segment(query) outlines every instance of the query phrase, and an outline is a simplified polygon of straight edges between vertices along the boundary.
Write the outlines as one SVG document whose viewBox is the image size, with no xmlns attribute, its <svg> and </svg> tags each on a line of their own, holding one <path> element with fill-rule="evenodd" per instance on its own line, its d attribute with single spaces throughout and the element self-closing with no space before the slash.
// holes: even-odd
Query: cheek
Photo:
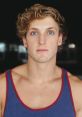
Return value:
<svg viewBox="0 0 82 117">
<path fill-rule="evenodd" d="M 26 49 L 28 49 L 28 53 L 34 53 L 34 52 L 36 49 L 35 45 L 32 43 L 30 44 L 28 44 L 28 48 Z"/>
<path fill-rule="evenodd" d="M 52 55 L 57 53 L 58 48 L 57 44 L 52 44 L 51 49 L 50 47 L 50 52 Z"/>
<path fill-rule="evenodd" d="M 55 50 L 58 46 L 58 42 L 55 38 L 55 40 L 49 43 L 49 44 L 53 51 L 53 48 Z"/>
</svg>

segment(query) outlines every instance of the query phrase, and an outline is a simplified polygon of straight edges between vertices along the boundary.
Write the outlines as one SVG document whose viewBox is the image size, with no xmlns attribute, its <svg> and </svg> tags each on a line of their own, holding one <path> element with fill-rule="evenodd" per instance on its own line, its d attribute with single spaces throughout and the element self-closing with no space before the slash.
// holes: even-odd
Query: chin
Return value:
<svg viewBox="0 0 82 117">
<path fill-rule="evenodd" d="M 40 59 L 36 59 L 34 60 L 38 63 L 46 63 L 50 61 L 52 61 L 53 58 L 38 58 Z M 55 60 L 55 59 L 54 58 L 54 60 Z"/>
</svg>

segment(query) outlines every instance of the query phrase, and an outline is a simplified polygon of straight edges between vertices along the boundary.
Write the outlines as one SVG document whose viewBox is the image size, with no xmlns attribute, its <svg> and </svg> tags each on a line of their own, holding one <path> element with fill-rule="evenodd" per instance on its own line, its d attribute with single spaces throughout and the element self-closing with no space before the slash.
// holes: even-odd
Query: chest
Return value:
<svg viewBox="0 0 82 117">
<path fill-rule="evenodd" d="M 42 85 L 36 86 L 37 85 L 31 86 L 33 85 L 28 85 L 28 87 L 24 86 L 26 87 L 23 87 L 20 91 L 20 87 L 17 87 L 16 90 L 17 93 L 20 98 L 24 104 L 28 105 L 30 108 L 41 108 L 46 107 L 50 105 L 55 101 L 56 101 L 60 94 L 61 90 L 61 84 L 60 86 L 61 82 L 55 85 L 56 84 L 48 84 L 44 85 L 40 86 Z"/>
<path fill-rule="evenodd" d="M 66 117 L 68 112 L 68 117 L 75 117 L 75 114 L 72 106 L 70 102 L 69 104 L 70 98 L 70 96 L 68 99 L 63 98 L 64 94 L 63 93 L 62 87 L 61 86 L 63 85 L 53 85 L 55 86 L 54 88 L 52 84 L 50 87 L 50 85 L 47 85 L 43 86 L 39 86 L 41 87 L 33 86 L 29 86 L 27 89 L 26 86 L 22 86 L 24 87 L 20 89 L 20 87 L 15 87 L 15 92 L 12 93 L 14 93 L 11 99 L 9 94 L 6 107 L 5 115 L 7 115 L 4 117 L 6 117 L 10 116 L 10 112 L 12 117 L 20 116 L 20 117 L 24 116 L 22 117 L 39 117 L 37 116 L 42 117 L 52 117 L 50 116 L 55 117 L 55 116 L 57 117 L 61 117 L 59 116 Z M 11 94 L 10 91 L 9 93 Z M 37 110 L 39 111 L 36 111 Z"/>
<path fill-rule="evenodd" d="M 61 117 L 59 116 L 66 117 L 68 112 L 68 117 L 75 117 L 75 114 L 73 108 L 72 102 L 70 100 L 70 95 L 68 95 L 69 93 L 67 89 L 64 92 L 65 86 L 64 88 L 60 79 L 59 81 L 55 82 L 50 84 L 50 83 L 45 85 L 41 84 L 41 86 L 37 85 L 30 85 L 24 82 L 16 84 L 15 81 L 13 84 L 15 85 L 9 85 L 8 90 L 7 100 L 6 105 L 6 109 L 4 114 L 5 116 L 6 117 L 12 116 L 13 117 L 29 117 L 27 116 L 32 117 L 50 117 Z M 34 109 L 41 109 L 41 111 L 34 111 Z M 30 110 L 28 109 L 29 107 L 30 109 Z"/>
</svg>

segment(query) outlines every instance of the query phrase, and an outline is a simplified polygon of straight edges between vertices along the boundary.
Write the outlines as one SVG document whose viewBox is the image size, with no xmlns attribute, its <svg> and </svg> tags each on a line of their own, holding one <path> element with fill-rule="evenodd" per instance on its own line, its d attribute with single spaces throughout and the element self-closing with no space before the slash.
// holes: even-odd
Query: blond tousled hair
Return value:
<svg viewBox="0 0 82 117">
<path fill-rule="evenodd" d="M 52 17 L 57 24 L 58 24 L 59 28 L 59 32 L 62 33 L 63 37 L 63 43 L 64 43 L 67 36 L 67 31 L 65 25 L 65 19 L 64 18 L 59 12 L 56 8 L 51 7 L 40 4 L 36 4 L 32 5 L 30 8 L 26 8 L 23 13 L 18 14 L 17 23 L 16 22 L 17 28 L 17 35 L 20 36 L 18 37 L 22 39 L 22 37 L 25 37 L 27 32 L 29 28 L 30 23 L 34 20 L 36 19 L 40 19 L 44 18 L 48 16 Z"/>
</svg>

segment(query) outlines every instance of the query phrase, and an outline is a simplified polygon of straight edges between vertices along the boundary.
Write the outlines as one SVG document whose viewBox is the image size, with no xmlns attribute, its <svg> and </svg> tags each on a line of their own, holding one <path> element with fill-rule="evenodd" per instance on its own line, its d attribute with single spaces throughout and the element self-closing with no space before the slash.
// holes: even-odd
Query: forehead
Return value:
<svg viewBox="0 0 82 117">
<path fill-rule="evenodd" d="M 46 29 L 51 27 L 57 29 L 59 29 L 59 27 L 56 21 L 51 17 L 45 17 L 47 18 L 40 19 L 36 19 L 31 22 L 29 28 L 30 29 L 34 28 L 39 29 L 44 29 L 45 28 Z"/>
</svg>

